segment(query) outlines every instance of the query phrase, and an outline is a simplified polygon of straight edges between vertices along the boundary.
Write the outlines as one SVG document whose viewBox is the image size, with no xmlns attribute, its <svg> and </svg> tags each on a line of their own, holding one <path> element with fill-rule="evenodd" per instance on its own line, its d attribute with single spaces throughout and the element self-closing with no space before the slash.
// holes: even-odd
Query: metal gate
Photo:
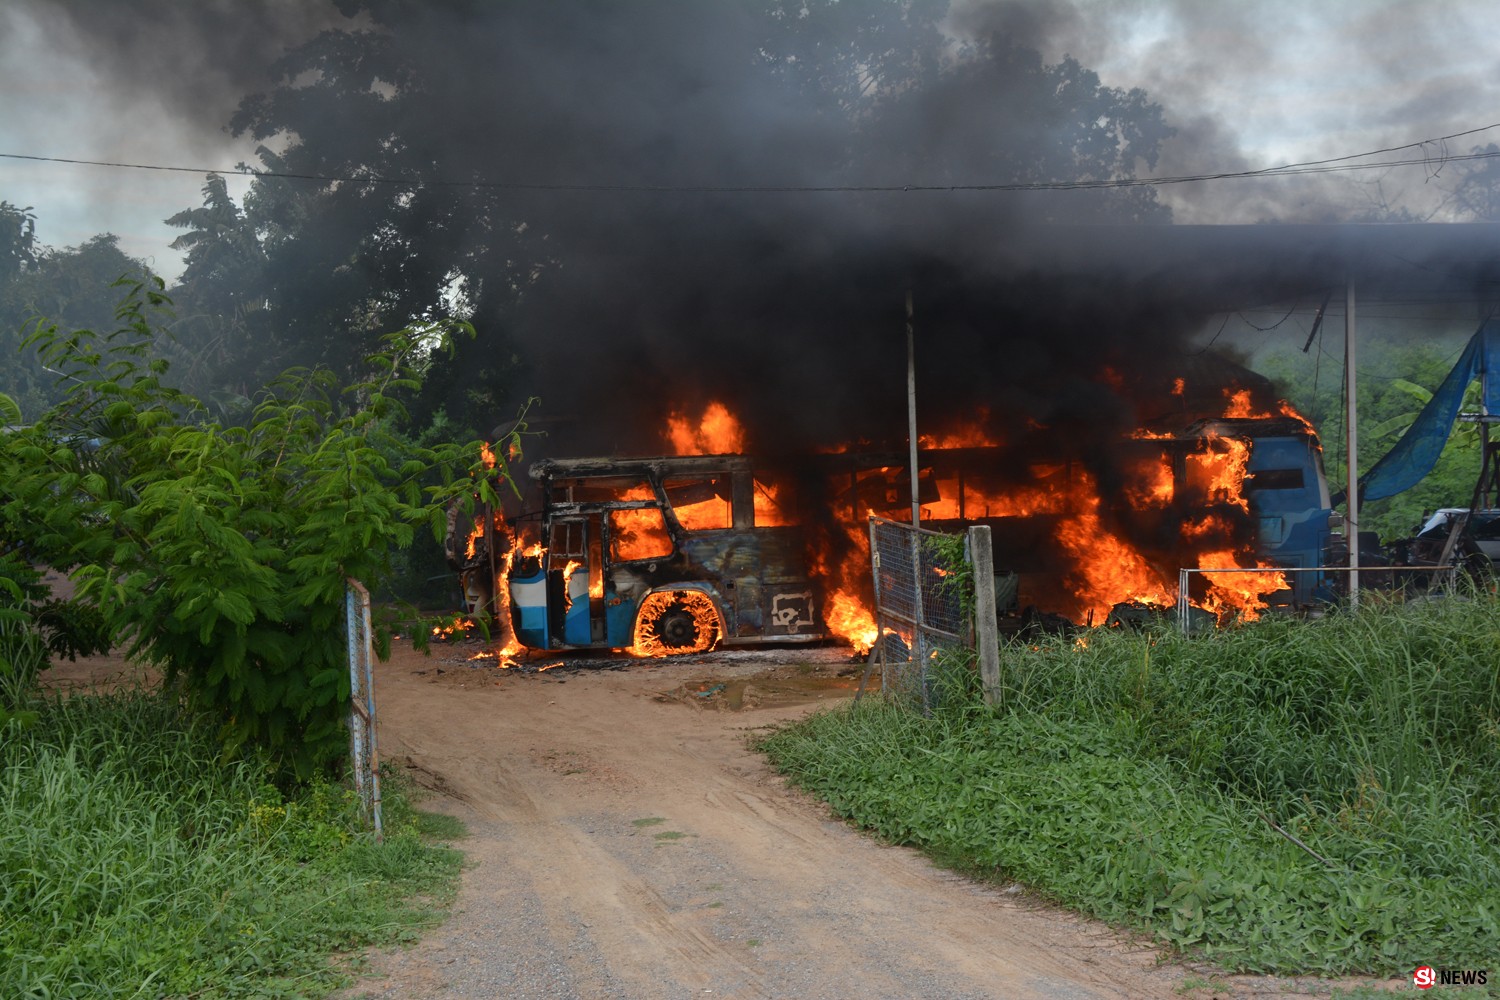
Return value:
<svg viewBox="0 0 1500 1000">
<path fill-rule="evenodd" d="M 971 575 L 964 572 L 968 546 L 965 538 L 961 557 L 954 558 L 955 541 L 961 538 L 872 516 L 869 522 L 871 562 L 878 638 L 860 688 L 861 695 L 876 663 L 880 666 L 881 688 L 886 696 L 920 703 L 926 709 L 933 699 L 933 669 L 939 652 L 946 648 L 972 646 L 972 628 L 965 611 L 965 594 L 961 582 Z"/>
</svg>

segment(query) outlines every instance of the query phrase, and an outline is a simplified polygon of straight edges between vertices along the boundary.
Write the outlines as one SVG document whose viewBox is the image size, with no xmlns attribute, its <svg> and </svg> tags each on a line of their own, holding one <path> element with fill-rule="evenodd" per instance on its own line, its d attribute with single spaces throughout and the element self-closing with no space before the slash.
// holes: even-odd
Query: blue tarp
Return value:
<svg viewBox="0 0 1500 1000">
<path fill-rule="evenodd" d="M 1389 497 L 1412 487 L 1430 472 L 1435 465 L 1450 436 L 1467 388 L 1475 378 L 1489 372 L 1497 377 L 1484 379 L 1485 413 L 1500 415 L 1500 320 L 1485 321 L 1471 339 L 1457 363 L 1392 450 L 1379 460 L 1362 478 L 1360 493 L 1365 501 Z"/>
</svg>

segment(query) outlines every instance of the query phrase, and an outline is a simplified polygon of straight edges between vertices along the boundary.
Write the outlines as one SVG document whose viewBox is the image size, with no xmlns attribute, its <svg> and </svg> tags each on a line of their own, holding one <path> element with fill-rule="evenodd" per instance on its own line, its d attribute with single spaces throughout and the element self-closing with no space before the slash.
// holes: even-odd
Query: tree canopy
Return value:
<svg viewBox="0 0 1500 1000">
<path fill-rule="evenodd" d="M 1358 381 L 1360 467 L 1366 471 L 1399 440 L 1436 388 L 1448 374 L 1463 346 L 1462 342 L 1373 338 L 1361 345 L 1363 374 Z M 1459 422 L 1435 469 L 1414 488 L 1386 499 L 1370 502 L 1361 512 L 1361 529 L 1375 532 L 1388 542 L 1413 535 L 1427 513 L 1446 507 L 1467 507 L 1480 474 L 1480 446 L 1476 425 Z M 1300 352 L 1283 352 L 1261 359 L 1257 367 L 1276 380 L 1283 394 L 1320 429 L 1330 487 L 1337 492 L 1347 480 L 1342 377 L 1338 371 L 1320 373 Z M 1465 410 L 1478 410 L 1477 402 Z"/>
<path fill-rule="evenodd" d="M 143 261 L 129 257 L 119 247 L 116 235 L 102 233 L 77 246 L 53 249 L 40 245 L 35 238 L 35 220 L 29 210 L 10 210 L 0 202 L 0 232 L 10 231 L 13 249 L 9 273 L 0 273 L 0 352 L 9 359 L 8 376 L 0 388 L 14 398 L 24 413 L 32 415 L 61 399 L 66 390 L 56 374 L 46 371 L 34 352 L 22 347 L 28 328 L 43 317 L 71 327 L 103 330 L 112 328 L 118 296 L 114 283 L 123 277 L 136 280 L 147 278 L 151 271 Z"/>
<path fill-rule="evenodd" d="M 36 257 L 35 230 L 35 216 L 30 208 L 20 208 L 5 201 L 0 201 L 0 281 L 9 281 L 34 264 Z"/>
<path fill-rule="evenodd" d="M 261 142 L 260 168 L 303 178 L 257 177 L 242 209 L 226 197 L 222 179 L 209 178 L 203 205 L 174 215 L 189 262 L 175 298 L 194 317 L 193 344 L 241 392 L 289 364 L 321 364 L 352 376 L 380 331 L 449 314 L 468 319 L 479 333 L 450 360 L 437 359 L 414 414 L 421 420 L 443 411 L 461 423 L 495 421 L 544 380 L 563 326 L 586 354 L 621 317 L 619 282 L 704 315 L 705 328 L 745 310 L 721 285 L 731 272 L 739 294 L 768 303 L 781 267 L 853 269 L 871 251 L 871 225 L 889 228 L 887 254 L 921 260 L 948 237 L 929 209 L 867 199 L 827 199 L 817 205 L 781 196 L 669 189 L 770 185 L 1076 181 L 1126 177 L 1150 163 L 1171 131 L 1144 92 L 1112 89 L 1071 58 L 1054 65 L 997 29 L 964 41 L 944 32 L 948 0 L 897 3 L 677 2 L 591 11 L 584 31 L 576 8 L 546 2 L 401 4 L 372 0 L 341 0 L 362 27 L 324 32 L 281 59 L 274 88 L 246 97 L 229 126 Z M 1095 193 L 1050 208 L 1046 218 L 1164 220 L 1151 188 Z M 640 275 L 673 275 L 676 280 L 643 290 Z M 973 204 L 956 206 L 953 218 L 973 220 Z M 766 268 L 760 284 L 745 277 L 757 262 Z M 984 208 L 998 228 L 1016 219 Z"/>
</svg>

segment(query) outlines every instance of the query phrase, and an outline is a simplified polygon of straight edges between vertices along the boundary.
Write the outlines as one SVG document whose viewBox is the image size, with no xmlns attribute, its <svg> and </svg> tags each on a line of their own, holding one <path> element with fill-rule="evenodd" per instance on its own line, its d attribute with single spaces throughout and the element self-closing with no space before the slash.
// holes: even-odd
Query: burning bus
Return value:
<svg viewBox="0 0 1500 1000">
<path fill-rule="evenodd" d="M 464 578 L 472 612 L 494 614 L 510 649 L 628 649 L 638 655 L 668 655 L 733 644 L 807 642 L 837 637 L 864 651 L 877 637 L 869 595 L 868 516 L 910 520 L 911 483 L 905 454 L 853 448 L 773 459 L 747 456 L 728 409 L 715 404 L 693 429 L 680 417 L 665 436 L 679 454 L 659 457 L 542 459 L 530 467 L 530 498 L 520 512 L 482 511 L 464 546 L 454 541 L 449 555 Z M 1319 573 L 1282 573 L 1282 569 L 1324 566 L 1325 551 L 1337 538 L 1317 434 L 1290 406 L 1255 407 L 1248 391 L 1225 391 L 1218 414 L 1170 431 L 1146 429 L 1082 449 L 1075 440 L 1040 429 L 1013 446 L 996 441 L 978 427 L 920 441 L 917 486 L 924 526 L 947 530 L 982 522 L 992 527 L 1003 627 L 1015 628 L 1042 613 L 1083 626 L 1119 620 L 1121 608 L 1159 612 L 1176 605 L 1179 568 L 1238 570 L 1193 575 L 1191 603 L 1221 620 L 1254 618 L 1267 609 L 1308 607 L 1331 596 Z"/>
<path fill-rule="evenodd" d="M 634 459 L 543 460 L 531 466 L 531 478 L 540 486 L 543 550 L 512 565 L 509 577 L 512 624 L 517 641 L 531 648 L 629 647 L 644 655 L 704 650 L 720 643 L 811 641 L 829 635 L 817 614 L 806 564 L 803 527 L 784 518 L 776 487 L 769 484 L 743 455 Z"/>
</svg>

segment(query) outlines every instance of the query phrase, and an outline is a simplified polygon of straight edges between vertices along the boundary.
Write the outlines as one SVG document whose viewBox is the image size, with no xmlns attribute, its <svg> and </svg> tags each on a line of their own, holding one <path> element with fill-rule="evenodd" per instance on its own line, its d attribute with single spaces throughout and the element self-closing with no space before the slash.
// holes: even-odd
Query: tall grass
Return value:
<svg viewBox="0 0 1500 1000">
<path fill-rule="evenodd" d="M 319 782 L 284 800 L 257 761 L 224 762 L 213 732 L 158 694 L 59 699 L 41 706 L 34 726 L 0 733 L 0 979 L 7 997 L 303 997 L 324 994 L 342 979 L 328 960 L 330 952 L 405 934 L 434 918 L 434 911 L 402 904 L 416 890 L 439 897 L 451 886 L 458 862 L 454 853 L 424 846 L 415 834 L 411 810 L 396 798 L 393 835 L 380 847 L 359 833 L 353 801 L 343 789 Z"/>
<path fill-rule="evenodd" d="M 1479 969 L 1493 964 L 1500 919 L 1500 602 L 1481 598 L 1367 607 L 1312 622 L 1276 619 L 1192 639 L 1172 631 L 1091 633 L 1085 646 L 1066 639 L 1011 646 L 1005 653 L 1003 708 L 985 708 L 967 672 L 930 720 L 881 704 L 822 714 L 768 737 L 763 746 L 781 768 L 853 819 L 899 842 L 920 845 L 955 866 L 1027 882 L 1046 894 L 1246 970 L 1398 973 L 1422 962 Z"/>
</svg>

